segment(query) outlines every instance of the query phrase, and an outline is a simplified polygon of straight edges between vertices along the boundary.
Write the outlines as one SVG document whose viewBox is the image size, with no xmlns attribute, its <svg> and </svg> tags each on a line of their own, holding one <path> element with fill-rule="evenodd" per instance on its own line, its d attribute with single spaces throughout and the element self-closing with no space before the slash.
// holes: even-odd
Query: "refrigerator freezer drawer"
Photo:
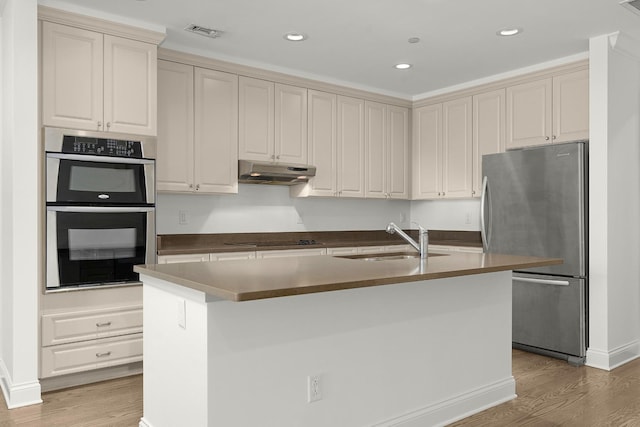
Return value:
<svg viewBox="0 0 640 427">
<path fill-rule="evenodd" d="M 586 350 L 586 279 L 516 273 L 513 273 L 513 342 L 515 343 L 576 357 L 584 357 Z"/>
</svg>

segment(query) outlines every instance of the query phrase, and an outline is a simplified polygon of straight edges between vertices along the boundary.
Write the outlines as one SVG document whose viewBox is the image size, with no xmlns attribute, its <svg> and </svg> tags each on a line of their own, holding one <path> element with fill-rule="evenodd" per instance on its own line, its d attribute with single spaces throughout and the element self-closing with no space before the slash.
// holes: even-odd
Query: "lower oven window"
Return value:
<svg viewBox="0 0 640 427">
<path fill-rule="evenodd" d="M 54 284 L 48 283 L 48 288 L 79 286 L 137 281 L 139 275 L 133 271 L 133 265 L 145 263 L 147 235 L 147 212 L 106 213 L 80 212 L 55 212 L 55 226 L 57 261 L 57 280 L 53 280 Z"/>
</svg>

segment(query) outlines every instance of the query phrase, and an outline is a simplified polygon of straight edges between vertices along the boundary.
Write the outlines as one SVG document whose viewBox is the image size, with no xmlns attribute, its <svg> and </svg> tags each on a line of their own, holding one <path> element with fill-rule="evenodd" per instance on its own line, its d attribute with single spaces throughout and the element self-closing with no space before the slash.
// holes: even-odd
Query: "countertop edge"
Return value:
<svg viewBox="0 0 640 427">
<path fill-rule="evenodd" d="M 564 260 L 555 258 L 546 258 L 539 261 L 531 261 L 519 263 L 502 264 L 485 267 L 476 267 L 436 272 L 369 279 L 325 283 L 300 287 L 283 288 L 240 292 L 242 293 L 232 292 L 227 290 L 147 268 L 145 264 L 133 267 L 135 272 L 155 278 L 167 281 L 229 301 L 239 302 L 282 297 L 361 288 L 421 281 L 481 274 L 562 264 Z"/>
</svg>

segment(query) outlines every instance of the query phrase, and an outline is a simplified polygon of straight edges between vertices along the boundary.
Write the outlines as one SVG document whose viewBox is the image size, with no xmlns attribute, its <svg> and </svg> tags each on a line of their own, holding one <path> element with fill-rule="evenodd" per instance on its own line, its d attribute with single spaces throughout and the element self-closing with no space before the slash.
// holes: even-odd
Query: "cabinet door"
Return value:
<svg viewBox="0 0 640 427">
<path fill-rule="evenodd" d="M 366 155 L 365 172 L 366 176 L 365 183 L 365 197 L 372 198 L 387 198 L 387 193 L 386 184 L 388 180 L 387 175 L 387 106 L 383 104 L 365 101 L 365 125 Z"/>
<path fill-rule="evenodd" d="M 308 143 L 309 163 L 317 168 L 315 177 L 311 179 L 308 185 L 309 195 L 320 196 L 335 196 L 337 191 L 336 176 L 337 163 L 336 144 L 336 95 L 319 91 L 308 90 Z"/>
<path fill-rule="evenodd" d="M 392 198 L 405 199 L 409 199 L 409 112 L 408 108 L 392 106 L 388 106 L 388 134 L 386 155 L 387 159 L 386 163 L 387 169 L 386 177 L 388 197 Z"/>
<path fill-rule="evenodd" d="M 413 178 L 412 199 L 433 199 L 441 196 L 442 187 L 442 103 L 413 109 L 413 167 Z"/>
<path fill-rule="evenodd" d="M 238 169 L 238 79 L 237 75 L 200 68 L 195 68 L 195 174 L 196 192 L 207 193 L 237 193 L 238 187 L 237 179 Z"/>
<path fill-rule="evenodd" d="M 307 129 L 307 89 L 298 87 L 280 84 L 275 84 L 275 160 L 278 162 L 300 164 L 308 164 Z"/>
<path fill-rule="evenodd" d="M 338 132 L 337 136 L 338 154 L 338 195 L 344 197 L 364 197 L 364 191 L 364 101 L 356 98 L 337 96 L 337 124 Z"/>
<path fill-rule="evenodd" d="M 102 130 L 103 112 L 103 35 L 94 32 L 47 22 L 42 22 L 42 121 L 43 125 L 88 130 Z"/>
<path fill-rule="evenodd" d="M 186 192 L 192 192 L 194 187 L 194 125 L 194 70 L 192 66 L 166 61 L 158 60 L 158 130 L 156 168 L 157 186 L 157 191 Z"/>
<path fill-rule="evenodd" d="M 576 72 L 553 77 L 553 127 L 554 125 L 553 138 L 553 142 L 563 142 L 581 139 L 588 139 L 589 135 L 589 78 L 588 69 Z"/>
<path fill-rule="evenodd" d="M 472 98 L 466 97 L 461 99 L 443 103 L 443 196 L 449 198 L 471 197 L 472 193 Z"/>
<path fill-rule="evenodd" d="M 157 132 L 157 45 L 118 37 L 104 35 L 104 119 L 107 131 L 156 136 Z"/>
<path fill-rule="evenodd" d="M 513 86 L 506 89 L 507 104 L 506 109 L 507 114 L 506 129 L 506 149 L 551 143 L 552 105 L 552 79 L 549 78 Z"/>
<path fill-rule="evenodd" d="M 262 80 L 240 76 L 239 82 L 239 150 L 238 155 L 240 159 L 248 160 L 269 161 L 275 160 L 274 147 L 274 83 Z"/>
<path fill-rule="evenodd" d="M 482 155 L 503 152 L 505 151 L 505 89 L 498 90 L 473 96 L 473 184 L 472 195 L 475 197 L 480 197 L 483 176 L 481 168 L 482 164 Z"/>
</svg>

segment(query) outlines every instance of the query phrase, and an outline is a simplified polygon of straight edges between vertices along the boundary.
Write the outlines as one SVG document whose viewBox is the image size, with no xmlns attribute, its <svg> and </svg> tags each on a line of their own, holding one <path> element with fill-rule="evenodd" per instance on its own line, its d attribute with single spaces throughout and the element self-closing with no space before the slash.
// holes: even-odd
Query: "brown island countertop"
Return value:
<svg viewBox="0 0 640 427">
<path fill-rule="evenodd" d="M 424 262 L 417 258 L 368 261 L 361 259 L 332 256 L 293 257 L 266 259 L 142 265 L 133 268 L 138 273 L 177 284 L 223 299 L 234 301 L 244 301 L 341 290 L 452 277 L 561 264 L 562 259 L 494 254 L 466 253 L 432 254 Z"/>
</svg>

